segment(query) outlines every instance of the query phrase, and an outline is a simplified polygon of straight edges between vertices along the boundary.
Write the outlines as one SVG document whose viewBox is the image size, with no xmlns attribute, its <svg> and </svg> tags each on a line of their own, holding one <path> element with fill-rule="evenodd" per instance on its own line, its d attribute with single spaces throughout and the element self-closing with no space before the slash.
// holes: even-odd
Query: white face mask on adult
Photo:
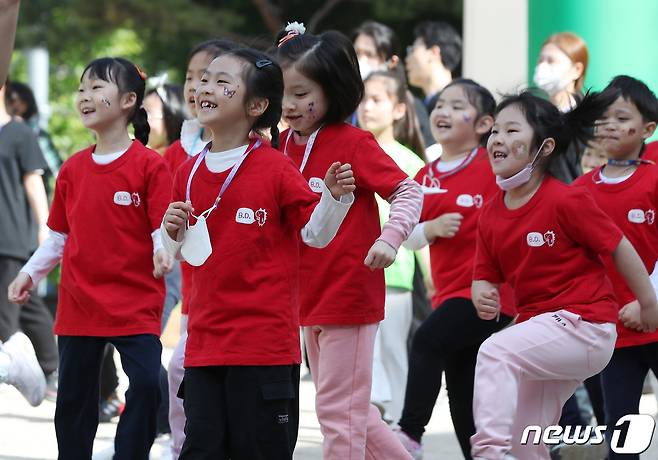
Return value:
<svg viewBox="0 0 658 460">
<path fill-rule="evenodd" d="M 364 58 L 360 58 L 358 61 L 359 65 L 360 73 L 362 80 L 365 81 L 372 72 L 379 71 L 384 71 L 388 69 L 385 64 L 380 65 L 376 66 L 371 65 L 368 59 Z"/>
<path fill-rule="evenodd" d="M 546 140 L 544 140 L 537 151 L 532 161 L 529 163 L 521 170 L 509 178 L 503 178 L 497 175 L 496 180 L 497 185 L 504 191 L 508 191 L 521 186 L 528 182 L 531 178 L 537 160 Z"/>
<path fill-rule="evenodd" d="M 540 62 L 535 68 L 533 80 L 537 87 L 545 91 L 552 97 L 565 89 L 574 81 L 569 74 L 570 74 L 571 65 L 568 62 L 562 63 L 549 64 L 548 62 Z"/>
</svg>

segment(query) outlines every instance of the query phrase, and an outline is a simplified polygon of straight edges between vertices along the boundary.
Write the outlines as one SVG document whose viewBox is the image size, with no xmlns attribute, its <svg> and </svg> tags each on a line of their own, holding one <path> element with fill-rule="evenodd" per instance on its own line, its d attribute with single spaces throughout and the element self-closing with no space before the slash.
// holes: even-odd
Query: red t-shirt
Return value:
<svg viewBox="0 0 658 460">
<path fill-rule="evenodd" d="M 306 182 L 289 159 L 270 147 L 262 146 L 251 152 L 240 167 L 232 182 L 223 195 L 218 207 L 206 219 L 212 246 L 212 254 L 201 267 L 192 267 L 194 291 L 189 301 L 188 335 L 185 362 L 185 367 L 225 365 L 285 365 L 301 362 L 299 339 L 299 304 L 298 291 L 299 265 L 298 250 L 299 231 L 306 225 L 320 197 L 309 190 Z M 197 215 L 212 206 L 230 170 L 220 173 L 211 173 L 203 160 L 192 180 L 190 198 Z M 195 160 L 190 158 L 178 171 L 174 183 L 174 200 L 184 201 L 187 181 Z"/>
<path fill-rule="evenodd" d="M 600 210 L 589 193 L 581 188 L 573 188 L 547 175 L 540 187 L 528 203 L 513 211 L 506 207 L 502 191 L 484 207 L 478 224 L 476 258 L 473 279 L 500 283 L 506 280 L 514 290 L 519 322 L 540 314 L 564 309 L 579 315 L 587 321 L 616 323 L 618 307 L 611 284 L 600 256 L 610 255 L 617 247 L 623 235 L 621 231 L 604 212 Z"/>
<path fill-rule="evenodd" d="M 600 167 L 574 181 L 574 186 L 581 186 L 587 188 L 600 208 L 616 223 L 637 251 L 649 273 L 653 272 L 658 256 L 658 231 L 655 221 L 656 212 L 658 208 L 658 165 L 641 165 L 632 176 L 619 184 L 605 184 L 600 181 Z M 616 344 L 618 348 L 645 344 L 658 341 L 658 331 L 651 333 L 643 333 L 627 328 L 619 321 L 617 325 L 618 336 Z M 637 299 L 617 270 L 611 256 L 604 259 L 620 307 Z"/>
<path fill-rule="evenodd" d="M 301 322 L 302 326 L 350 324 L 367 324 L 381 321 L 384 316 L 385 284 L 383 269 L 372 271 L 363 263 L 370 248 L 381 234 L 381 227 L 375 193 L 386 199 L 394 192 L 398 184 L 408 177 L 378 145 L 372 134 L 344 123 L 323 126 L 317 137 L 303 173 L 308 188 L 320 191 L 314 184 L 323 181 L 327 170 L 334 161 L 351 164 L 356 182 L 355 201 L 332 242 L 324 249 L 311 248 L 305 245 L 301 245 L 301 276 L 304 281 L 300 292 Z M 291 136 L 286 150 L 297 167 L 301 165 L 306 145 L 296 145 Z M 288 130 L 280 135 L 280 148 L 284 151 Z"/>
<path fill-rule="evenodd" d="M 95 145 L 77 153 L 64 163 L 58 176 L 48 224 L 51 230 L 68 234 L 63 254 L 61 279 L 55 329 L 56 335 L 93 336 L 122 336 L 148 333 L 160 336 L 162 310 L 165 293 L 164 281 L 153 277 L 153 245 L 151 233 L 159 228 L 170 198 L 171 176 L 161 156 L 135 140 L 123 155 L 107 165 L 99 165 L 91 159 Z"/>
<path fill-rule="evenodd" d="M 433 177 L 440 179 L 440 187 L 448 192 L 435 194 L 425 194 L 420 222 L 432 220 L 446 213 L 459 213 L 464 217 L 459 230 L 454 238 L 443 238 L 437 237 L 429 247 L 432 276 L 436 291 L 432 299 L 432 307 L 437 309 L 446 299 L 460 297 L 470 299 L 473 270 L 473 263 L 475 256 L 477 222 L 483 205 L 499 192 L 485 148 L 479 148 L 473 160 L 464 168 L 453 174 L 439 172 L 436 167 L 437 161 L 431 163 L 419 171 L 415 179 L 420 184 L 431 181 L 428 169 L 432 168 Z M 502 313 L 510 316 L 514 316 L 513 302 L 509 288 L 502 290 L 506 295 L 502 302 Z"/>
<path fill-rule="evenodd" d="M 164 159 L 168 166 L 172 175 L 173 176 L 181 165 L 190 157 L 186 151 L 183 148 L 180 140 L 177 140 L 168 147 L 164 154 Z M 192 268 L 186 261 L 181 261 L 182 285 L 182 297 L 181 314 L 188 314 L 189 309 L 188 300 L 192 294 Z"/>
<path fill-rule="evenodd" d="M 658 141 L 653 141 L 655 142 L 648 143 L 645 148 L 645 150 L 642 155 L 642 159 L 650 160 L 658 163 Z"/>
</svg>

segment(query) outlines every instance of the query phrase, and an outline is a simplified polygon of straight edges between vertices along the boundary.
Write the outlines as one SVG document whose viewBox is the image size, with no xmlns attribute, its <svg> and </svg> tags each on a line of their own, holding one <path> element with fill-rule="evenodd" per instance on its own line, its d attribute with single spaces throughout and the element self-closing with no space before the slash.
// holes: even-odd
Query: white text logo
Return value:
<svg viewBox="0 0 658 460">
<path fill-rule="evenodd" d="M 576 427 L 570 426 L 562 427 L 557 425 L 549 426 L 544 429 L 537 425 L 532 425 L 525 428 L 519 442 L 523 445 L 529 444 L 538 445 L 542 443 L 549 445 L 557 445 L 562 441 L 566 445 L 602 444 L 606 441 L 604 435 L 607 429 L 607 425 L 595 426 Z M 620 454 L 639 454 L 647 450 L 651 443 L 655 427 L 655 422 L 652 416 L 644 414 L 629 414 L 620 418 L 615 425 L 610 440 L 610 447 L 613 452 Z"/>
</svg>

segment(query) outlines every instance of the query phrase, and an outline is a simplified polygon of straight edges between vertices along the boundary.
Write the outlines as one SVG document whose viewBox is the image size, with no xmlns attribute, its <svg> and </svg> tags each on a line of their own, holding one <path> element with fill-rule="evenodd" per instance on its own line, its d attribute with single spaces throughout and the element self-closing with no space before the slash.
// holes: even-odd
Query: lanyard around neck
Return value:
<svg viewBox="0 0 658 460">
<path fill-rule="evenodd" d="M 453 175 L 457 173 L 465 168 L 472 162 L 476 155 L 478 151 L 478 146 L 471 151 L 471 152 L 459 165 L 452 169 L 443 173 L 439 173 L 437 179 L 441 180 L 445 178 Z M 433 168 L 436 167 L 441 158 L 437 158 L 430 166 L 428 170 L 430 178 L 434 178 Z"/>
<path fill-rule="evenodd" d="M 302 173 L 304 169 L 310 156 L 311 151 L 316 138 L 322 126 L 317 129 L 310 135 L 305 147 L 304 156 L 301 164 L 299 169 Z M 284 154 L 289 157 L 288 150 L 288 144 L 293 132 L 291 128 L 288 133 L 284 147 Z"/>
<path fill-rule="evenodd" d="M 234 178 L 241 165 L 249 154 L 250 153 L 261 145 L 261 141 L 259 140 L 253 143 L 237 161 L 231 170 L 227 178 L 224 182 L 212 207 L 203 212 L 202 215 L 206 218 L 217 206 L 222 196 Z M 210 147 L 209 143 L 197 157 L 192 169 L 188 178 L 186 190 L 186 201 L 191 201 L 190 193 L 193 176 L 194 176 L 201 163 L 205 159 Z M 199 217 L 192 215 L 196 218 Z"/>
</svg>

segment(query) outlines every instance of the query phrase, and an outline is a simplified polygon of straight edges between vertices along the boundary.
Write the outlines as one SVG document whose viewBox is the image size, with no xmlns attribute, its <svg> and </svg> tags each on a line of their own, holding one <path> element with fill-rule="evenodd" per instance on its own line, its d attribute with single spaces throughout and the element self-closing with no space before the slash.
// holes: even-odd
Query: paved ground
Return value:
<svg viewBox="0 0 658 460">
<path fill-rule="evenodd" d="M 0 460 L 56 459 L 57 453 L 53 422 L 55 404 L 47 401 L 37 408 L 32 408 L 13 387 L 0 385 Z M 453 434 L 445 392 L 442 392 L 424 440 L 425 452 L 425 460 L 457 460 L 462 458 L 457 442 Z M 301 397 L 300 432 L 299 440 L 295 455 L 295 460 L 321 460 L 321 435 L 313 407 L 314 391 L 312 383 L 308 381 L 301 381 Z M 110 460 L 116 423 L 100 424 L 94 448 L 94 460 Z M 169 439 L 159 439 L 151 452 L 151 459 L 168 459 L 167 446 Z M 644 395 L 642 401 L 641 408 L 643 413 L 656 414 L 656 399 L 651 395 Z M 641 456 L 642 460 L 658 459 L 658 436 L 656 436 L 650 450 Z M 164 359 L 170 357 L 171 349 L 165 348 Z M 121 375 L 121 387 L 125 389 L 126 383 L 125 377 Z"/>
</svg>

